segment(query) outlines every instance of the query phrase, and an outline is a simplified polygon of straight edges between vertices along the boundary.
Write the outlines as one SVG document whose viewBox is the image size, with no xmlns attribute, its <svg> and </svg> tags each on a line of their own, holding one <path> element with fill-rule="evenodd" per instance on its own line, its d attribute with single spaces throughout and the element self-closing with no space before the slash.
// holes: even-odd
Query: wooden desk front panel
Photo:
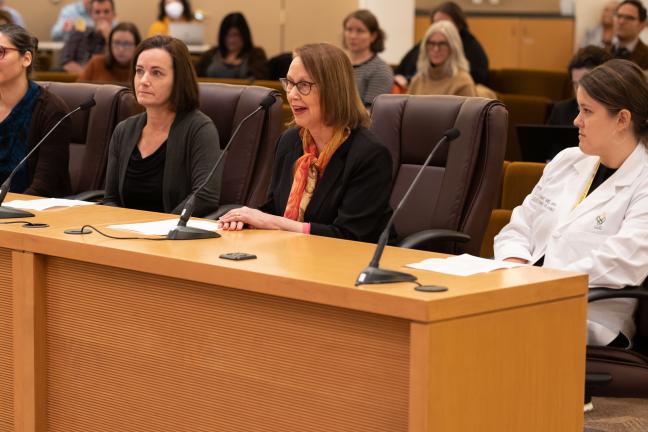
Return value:
<svg viewBox="0 0 648 432">
<path fill-rule="evenodd" d="M 409 323 L 405 320 L 321 305 L 53 257 L 46 260 L 47 409 L 48 432 L 205 431 L 408 431 L 409 358 Z"/>
<path fill-rule="evenodd" d="M 11 251 L 4 249 L 0 249 L 0 288 L 0 432 L 14 432 L 13 377 L 13 310 L 12 264 Z"/>
</svg>

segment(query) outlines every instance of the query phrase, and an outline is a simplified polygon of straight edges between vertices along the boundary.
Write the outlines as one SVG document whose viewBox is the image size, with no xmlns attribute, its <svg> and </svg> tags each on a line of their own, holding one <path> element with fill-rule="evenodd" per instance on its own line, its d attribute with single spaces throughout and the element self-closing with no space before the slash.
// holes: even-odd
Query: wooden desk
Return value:
<svg viewBox="0 0 648 432">
<path fill-rule="evenodd" d="M 412 270 L 424 282 L 449 286 L 447 293 L 419 293 L 409 284 L 354 287 L 353 282 L 372 254 L 373 245 L 283 232 L 259 231 L 227 232 L 219 239 L 170 242 L 109 240 L 96 234 L 75 237 L 63 234 L 64 228 L 159 219 L 169 215 L 95 206 L 42 212 L 31 220 L 50 223 L 51 227 L 38 230 L 0 224 L 0 268 L 5 276 L 0 284 L 0 431 L 385 431 L 581 431 L 585 350 L 586 276 L 530 267 L 463 278 Z M 392 269 L 433 255 L 423 252 L 387 247 L 382 265 Z M 238 262 L 219 260 L 218 254 L 235 251 L 257 253 L 258 260 Z"/>
</svg>

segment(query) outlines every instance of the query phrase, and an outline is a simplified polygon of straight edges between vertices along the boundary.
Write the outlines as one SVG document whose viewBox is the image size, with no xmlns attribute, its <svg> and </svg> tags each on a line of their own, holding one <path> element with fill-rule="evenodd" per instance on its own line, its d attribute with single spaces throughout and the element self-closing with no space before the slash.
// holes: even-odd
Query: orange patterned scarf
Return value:
<svg viewBox="0 0 648 432">
<path fill-rule="evenodd" d="M 310 133 L 305 129 L 301 129 L 300 134 L 303 145 L 304 154 L 295 162 L 294 175 L 292 186 L 284 214 L 284 217 L 301 222 L 304 220 L 304 215 L 316 186 L 319 179 L 323 174 L 331 158 L 336 151 L 346 140 L 350 134 L 350 130 L 347 127 L 336 131 L 331 139 L 318 156 L 317 153 L 317 147 Z"/>
</svg>

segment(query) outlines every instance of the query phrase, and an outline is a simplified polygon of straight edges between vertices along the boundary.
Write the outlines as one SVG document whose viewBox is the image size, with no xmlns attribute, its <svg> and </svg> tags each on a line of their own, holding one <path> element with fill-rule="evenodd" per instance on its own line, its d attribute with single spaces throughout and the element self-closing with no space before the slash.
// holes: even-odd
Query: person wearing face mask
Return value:
<svg viewBox="0 0 648 432">
<path fill-rule="evenodd" d="M 476 87 L 469 71 L 469 65 L 464 54 L 461 40 L 455 25 L 448 21 L 439 21 L 430 26 L 421 43 L 417 72 L 408 88 L 408 93 L 416 95 L 445 95 L 476 96 Z"/>
<path fill-rule="evenodd" d="M 198 76 L 215 78 L 258 79 L 266 79 L 268 74 L 267 59 L 265 52 L 262 48 L 254 46 L 248 24 L 243 14 L 236 11 L 225 16 L 221 22 L 218 39 L 218 46 L 212 48 L 204 53 L 196 66 Z"/>
<path fill-rule="evenodd" d="M 150 25 L 148 32 L 148 37 L 159 35 L 169 35 L 169 25 L 173 22 L 188 22 L 193 20 L 193 14 L 189 0 L 160 0 L 159 7 L 158 19 Z"/>
</svg>

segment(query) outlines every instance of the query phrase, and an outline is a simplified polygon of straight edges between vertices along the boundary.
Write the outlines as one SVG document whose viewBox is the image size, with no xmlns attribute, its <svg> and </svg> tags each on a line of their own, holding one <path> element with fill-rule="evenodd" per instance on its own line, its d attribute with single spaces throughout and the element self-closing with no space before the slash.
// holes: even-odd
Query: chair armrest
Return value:
<svg viewBox="0 0 648 432">
<path fill-rule="evenodd" d="M 85 191 L 78 194 L 65 197 L 68 199 L 80 200 L 85 201 L 90 201 L 95 202 L 99 200 L 104 197 L 105 191 L 103 190 L 91 190 L 89 191 Z"/>
<path fill-rule="evenodd" d="M 218 210 L 207 215 L 202 218 L 216 220 L 229 211 L 238 208 L 242 207 L 242 205 L 238 204 L 228 204 L 224 205 L 221 205 L 218 209 Z"/>
<path fill-rule="evenodd" d="M 643 286 L 628 286 L 621 289 L 601 288 L 591 288 L 588 293 L 588 302 L 599 301 L 597 300 L 616 298 L 638 298 L 648 299 L 648 289 L 642 285 Z"/>
<path fill-rule="evenodd" d="M 469 235 L 454 230 L 436 229 L 417 232 L 408 236 L 398 243 L 398 247 L 413 248 L 427 241 L 437 240 L 454 241 L 464 243 L 468 242 L 470 239 Z"/>
</svg>

